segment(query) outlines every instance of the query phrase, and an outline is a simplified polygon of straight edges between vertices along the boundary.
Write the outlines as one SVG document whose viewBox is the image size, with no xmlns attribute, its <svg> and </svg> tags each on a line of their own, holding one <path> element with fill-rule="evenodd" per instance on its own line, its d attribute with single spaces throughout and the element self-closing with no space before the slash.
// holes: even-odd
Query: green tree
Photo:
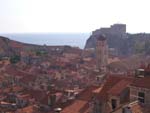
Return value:
<svg viewBox="0 0 150 113">
<path fill-rule="evenodd" d="M 142 42 L 136 41 L 134 47 L 135 52 L 136 54 L 141 53 L 143 53 L 145 50 L 145 42 Z"/>
<path fill-rule="evenodd" d="M 20 61 L 20 56 L 19 55 L 15 55 L 10 58 L 10 62 L 14 64 L 15 63 L 16 63 Z"/>
</svg>

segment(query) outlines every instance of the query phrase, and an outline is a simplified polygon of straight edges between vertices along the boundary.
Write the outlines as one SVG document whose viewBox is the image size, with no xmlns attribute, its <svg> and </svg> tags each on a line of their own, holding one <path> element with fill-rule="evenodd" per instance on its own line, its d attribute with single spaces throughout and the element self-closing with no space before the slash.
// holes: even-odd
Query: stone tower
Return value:
<svg viewBox="0 0 150 113">
<path fill-rule="evenodd" d="M 97 62 L 96 66 L 97 64 L 97 69 L 101 72 L 106 72 L 106 69 L 108 57 L 108 46 L 106 37 L 103 35 L 101 35 L 97 37 L 96 44 L 96 64 Z"/>
</svg>

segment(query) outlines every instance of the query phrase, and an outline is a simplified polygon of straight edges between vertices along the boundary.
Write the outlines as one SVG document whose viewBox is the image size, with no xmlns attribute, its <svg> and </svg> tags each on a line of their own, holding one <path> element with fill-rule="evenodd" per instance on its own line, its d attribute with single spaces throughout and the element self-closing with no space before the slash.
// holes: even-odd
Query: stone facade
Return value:
<svg viewBox="0 0 150 113">
<path fill-rule="evenodd" d="M 96 54 L 97 68 L 98 70 L 102 70 L 102 71 L 106 70 L 106 66 L 108 61 L 108 48 L 107 41 L 105 38 L 104 40 L 98 39 L 97 41 L 96 50 Z M 98 37 L 101 38 L 103 38 L 103 36 Z"/>
<path fill-rule="evenodd" d="M 110 34 L 121 35 L 122 36 L 126 34 L 126 25 L 124 24 L 113 24 L 115 25 L 111 25 L 111 26 L 107 28 L 108 27 L 104 28 L 101 28 L 94 31 L 93 32 L 92 34 L 95 35 L 106 34 Z"/>
<path fill-rule="evenodd" d="M 150 106 L 150 89 L 142 88 L 131 86 L 130 87 L 130 99 L 131 101 L 135 101 L 138 100 L 139 97 L 138 94 L 140 92 L 144 93 L 145 97 L 144 95 L 145 99 L 144 97 L 144 103 L 143 104 Z"/>
</svg>

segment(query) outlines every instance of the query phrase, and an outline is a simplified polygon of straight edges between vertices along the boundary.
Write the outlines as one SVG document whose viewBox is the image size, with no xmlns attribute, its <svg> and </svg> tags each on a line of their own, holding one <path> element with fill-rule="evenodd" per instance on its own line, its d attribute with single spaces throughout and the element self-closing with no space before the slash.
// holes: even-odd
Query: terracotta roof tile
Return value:
<svg viewBox="0 0 150 113">
<path fill-rule="evenodd" d="M 66 109 L 65 107 L 61 113 L 85 113 L 87 112 L 83 112 L 87 110 L 85 110 L 81 109 L 85 107 L 87 108 L 88 110 L 88 106 L 86 107 L 87 104 L 87 101 L 80 100 L 76 100 L 74 103 L 69 106 L 66 107 Z M 82 110 L 83 110 L 83 111 L 82 111 Z"/>
<path fill-rule="evenodd" d="M 35 111 L 33 106 L 30 106 L 20 109 L 17 110 L 18 113 L 34 113 Z"/>
<path fill-rule="evenodd" d="M 108 92 L 108 94 L 115 95 L 120 95 L 122 91 L 128 87 L 128 85 L 130 85 L 132 81 L 133 80 L 122 80 L 120 81 L 111 88 Z"/>
<path fill-rule="evenodd" d="M 106 82 L 105 82 L 103 87 L 100 92 L 98 96 L 98 99 L 103 102 L 104 100 L 105 102 L 108 98 L 108 93 L 110 89 L 111 92 L 111 88 L 113 92 L 118 89 L 115 88 L 121 88 L 123 87 L 115 84 L 118 84 L 116 83 L 123 84 L 119 82 L 122 80 L 124 80 L 128 81 L 129 80 L 130 81 L 132 78 L 120 76 L 114 76 L 116 75 L 112 76 L 111 75 L 107 77 L 109 78 L 106 79 Z M 128 82 L 126 84 L 126 81 L 123 85 L 123 86 L 127 84 Z M 120 91 L 122 90 L 118 91 L 118 94 Z"/>
<path fill-rule="evenodd" d="M 142 88 L 146 88 L 150 89 L 150 77 L 145 77 L 143 78 L 135 78 L 132 84 L 130 85 L 133 86 Z"/>
<path fill-rule="evenodd" d="M 38 90 L 26 90 L 25 94 L 26 92 L 26 94 L 30 94 L 32 98 L 33 98 L 37 101 L 41 101 L 46 95 L 46 92 L 45 92 Z"/>
<path fill-rule="evenodd" d="M 93 91 L 94 91 L 98 88 L 100 87 L 98 86 L 90 86 L 88 87 L 84 90 L 78 95 L 78 99 L 87 101 L 91 100 L 91 99 L 94 95 Z"/>
</svg>

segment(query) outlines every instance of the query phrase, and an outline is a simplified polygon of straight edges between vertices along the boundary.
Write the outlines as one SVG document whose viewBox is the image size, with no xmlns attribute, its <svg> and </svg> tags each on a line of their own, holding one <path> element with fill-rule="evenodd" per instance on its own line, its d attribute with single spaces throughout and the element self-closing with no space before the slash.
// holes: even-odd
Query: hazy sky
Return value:
<svg viewBox="0 0 150 113">
<path fill-rule="evenodd" d="M 114 23 L 123 23 L 127 24 L 127 31 L 130 32 L 150 32 L 150 0 L 0 0 L 0 33 L 4 33 L 9 32 L 9 33 L 18 32 L 90 32 L 98 28 L 102 27 L 106 27 Z"/>
</svg>

